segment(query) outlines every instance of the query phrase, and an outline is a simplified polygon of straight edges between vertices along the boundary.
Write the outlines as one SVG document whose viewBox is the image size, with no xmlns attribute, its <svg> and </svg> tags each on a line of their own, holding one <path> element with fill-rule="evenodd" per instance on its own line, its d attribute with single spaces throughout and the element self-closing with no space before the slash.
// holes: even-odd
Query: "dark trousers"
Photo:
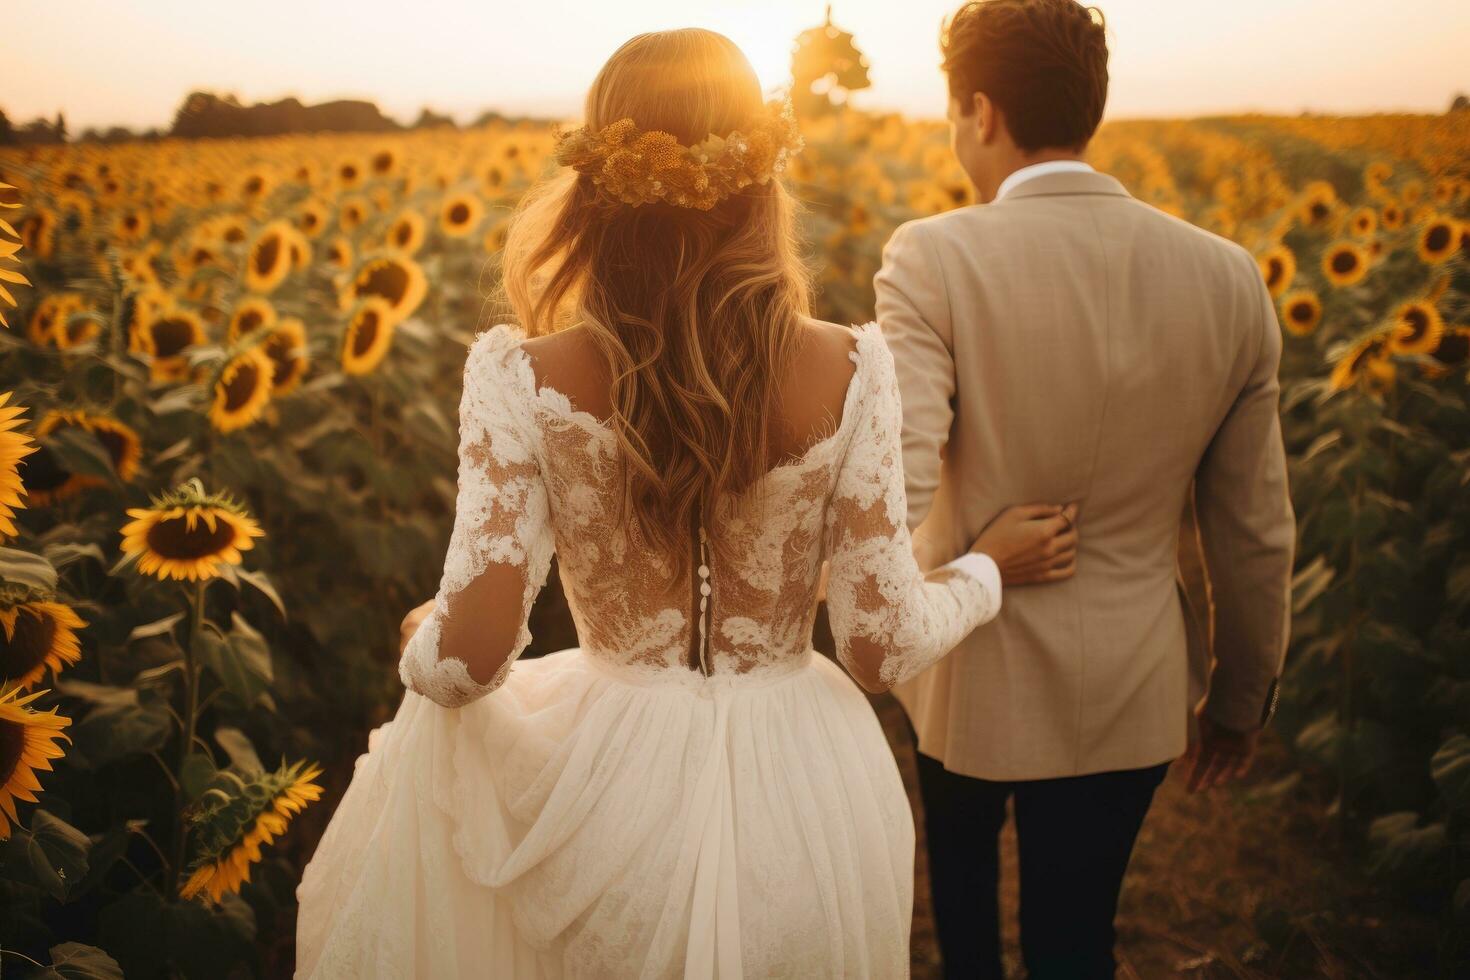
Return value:
<svg viewBox="0 0 1470 980">
<path fill-rule="evenodd" d="M 1023 959 L 1031 980 L 1114 978 L 1114 921 L 1121 882 L 1142 822 L 1169 765 L 1075 777 L 1007 782 L 978 779 L 951 773 L 937 760 L 916 752 L 924 809 L 934 914 L 946 977 L 958 980 L 1002 980 L 999 911 L 999 833 L 1005 821 L 1007 798 L 1014 796 L 1020 867 L 1020 922 Z"/>
</svg>

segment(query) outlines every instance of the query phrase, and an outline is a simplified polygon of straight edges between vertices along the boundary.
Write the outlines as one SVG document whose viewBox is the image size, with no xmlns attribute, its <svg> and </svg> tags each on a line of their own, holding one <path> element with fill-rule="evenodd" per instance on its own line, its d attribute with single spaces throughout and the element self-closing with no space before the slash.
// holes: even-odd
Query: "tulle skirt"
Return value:
<svg viewBox="0 0 1470 980">
<path fill-rule="evenodd" d="M 894 758 L 866 697 L 836 665 L 812 652 L 755 675 L 705 678 L 681 671 L 642 672 L 608 664 L 575 648 L 516 664 L 502 688 L 459 709 L 447 709 L 408 691 L 393 719 L 374 730 L 298 888 L 297 978 L 618 977 L 907 977 L 914 843 L 912 817 Z"/>
</svg>

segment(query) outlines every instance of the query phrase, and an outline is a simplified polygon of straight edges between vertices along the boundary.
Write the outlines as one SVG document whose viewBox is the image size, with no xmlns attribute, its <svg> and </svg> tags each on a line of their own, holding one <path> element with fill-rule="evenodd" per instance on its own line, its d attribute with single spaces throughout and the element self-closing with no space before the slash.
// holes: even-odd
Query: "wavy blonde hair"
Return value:
<svg viewBox="0 0 1470 980">
<path fill-rule="evenodd" d="M 540 335 L 580 323 L 610 367 L 611 426 L 618 439 L 623 496 L 619 520 L 683 569 L 695 520 L 710 526 L 714 504 L 722 493 L 745 491 L 765 474 L 782 380 L 801 341 L 800 319 L 811 311 L 808 278 L 795 246 L 793 200 L 778 180 L 755 184 L 704 211 L 658 202 L 635 207 L 608 198 L 588 177 L 568 170 L 530 191 L 511 221 L 503 257 L 503 287 L 510 306 L 529 334 Z M 585 123 L 594 130 L 629 117 L 639 129 L 668 131 L 686 145 L 748 126 L 764 109 L 761 88 L 745 56 L 731 40 L 710 30 L 686 29 L 638 35 L 619 48 L 599 72 L 586 98 Z M 717 535 L 710 534 L 712 548 L 723 550 Z"/>
</svg>

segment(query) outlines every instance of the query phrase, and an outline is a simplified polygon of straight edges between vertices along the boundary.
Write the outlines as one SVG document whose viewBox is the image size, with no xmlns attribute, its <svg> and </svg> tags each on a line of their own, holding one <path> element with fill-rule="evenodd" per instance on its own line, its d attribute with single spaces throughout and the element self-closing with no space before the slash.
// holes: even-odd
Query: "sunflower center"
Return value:
<svg viewBox="0 0 1470 980">
<path fill-rule="evenodd" d="M 1315 202 L 1311 207 L 1311 218 L 1313 222 L 1320 222 L 1328 215 L 1329 211 L 1328 207 L 1324 204 L 1320 202 Z"/>
<path fill-rule="evenodd" d="M 63 468 L 54 454 L 43 445 L 23 461 L 23 482 L 28 491 L 49 492 L 61 487 L 71 478 L 71 474 Z"/>
<path fill-rule="evenodd" d="M 465 203 L 456 203 L 450 208 L 448 216 L 451 223 L 455 225 L 465 224 L 469 219 L 470 209 Z"/>
<path fill-rule="evenodd" d="M 401 302 L 407 291 L 409 283 L 409 276 L 406 268 L 394 262 L 378 262 L 370 266 L 358 277 L 357 290 L 360 295 L 372 295 L 381 296 L 394 306 Z"/>
<path fill-rule="evenodd" d="M 281 254 L 281 240 L 279 235 L 273 234 L 267 236 L 258 243 L 253 256 L 256 272 L 261 275 L 266 275 L 274 269 Z"/>
<path fill-rule="evenodd" d="M 3 630 L 0 630 L 0 676 L 13 680 L 24 677 L 43 662 L 50 651 L 57 631 L 57 623 L 49 616 L 40 614 L 30 609 L 22 608 L 17 611 L 13 637 L 7 639 Z M 3 760 L 0 760 L 0 772 L 4 771 Z"/>
<path fill-rule="evenodd" d="M 256 309 L 251 308 L 240 312 L 237 316 L 237 335 L 242 337 L 249 334 L 261 326 L 265 319 L 263 313 Z"/>
<path fill-rule="evenodd" d="M 238 365 L 229 380 L 224 383 L 225 395 L 225 411 L 237 411 L 247 404 L 257 389 L 259 382 L 259 370 L 257 365 L 249 360 Z"/>
<path fill-rule="evenodd" d="M 1361 370 L 1369 361 L 1379 356 L 1383 347 L 1383 340 L 1375 339 L 1363 347 L 1353 359 L 1351 367 L 1354 372 Z"/>
<path fill-rule="evenodd" d="M 1422 308 L 1412 307 L 1402 314 L 1401 321 L 1406 328 L 1402 334 L 1403 339 L 1411 341 L 1420 339 L 1427 330 L 1429 323 L 1429 316 Z"/>
<path fill-rule="evenodd" d="M 1272 287 L 1278 284 L 1284 272 L 1284 266 L 1280 259 L 1272 257 L 1268 262 L 1267 284 Z"/>
<path fill-rule="evenodd" d="M 1305 301 L 1300 301 L 1291 307 L 1290 315 L 1294 321 L 1301 323 L 1309 322 L 1312 318 L 1313 310 L 1312 305 Z"/>
<path fill-rule="evenodd" d="M 371 350 L 381 327 L 380 318 L 376 311 L 366 310 L 360 316 L 352 338 L 352 356 L 361 357 Z"/>
<path fill-rule="evenodd" d="M 191 560 L 217 554 L 234 541 L 235 529 L 229 522 L 217 516 L 213 530 L 203 518 L 196 518 L 193 528 L 189 528 L 183 515 L 156 522 L 147 532 L 147 546 L 153 552 L 165 558 L 176 560 Z"/>
<path fill-rule="evenodd" d="M 155 356 L 160 358 L 174 356 L 194 341 L 194 332 L 190 323 L 180 318 L 166 317 L 153 322 L 151 329 Z"/>
<path fill-rule="evenodd" d="M 99 427 L 91 430 L 107 451 L 114 467 L 117 468 L 125 457 L 129 444 L 123 433 L 111 429 Z"/>
<path fill-rule="evenodd" d="M 94 333 L 95 321 L 88 319 L 78 319 L 74 320 L 68 319 L 65 328 L 66 335 L 69 342 L 75 344 L 90 337 Z"/>
<path fill-rule="evenodd" d="M 1437 252 L 1444 250 L 1450 243 L 1451 238 L 1449 226 L 1439 224 L 1430 228 L 1425 238 L 1425 244 L 1430 251 Z"/>
<path fill-rule="evenodd" d="M 395 239 L 397 244 L 401 246 L 407 245 L 412 239 L 413 231 L 412 226 L 406 221 L 399 224 L 395 230 Z"/>
<path fill-rule="evenodd" d="M 1358 265 L 1357 255 L 1349 250 L 1343 250 L 1332 255 L 1331 266 L 1334 272 L 1341 274 L 1351 273 Z"/>
<path fill-rule="evenodd" d="M 19 765 L 26 744 L 25 725 L 22 723 L 0 718 L 0 787 L 6 786 Z"/>
<path fill-rule="evenodd" d="M 275 366 L 273 374 L 273 386 L 279 387 L 290 379 L 297 366 L 297 359 L 291 355 L 295 346 L 291 337 L 281 333 L 274 333 L 265 343 L 265 352 Z"/>
</svg>

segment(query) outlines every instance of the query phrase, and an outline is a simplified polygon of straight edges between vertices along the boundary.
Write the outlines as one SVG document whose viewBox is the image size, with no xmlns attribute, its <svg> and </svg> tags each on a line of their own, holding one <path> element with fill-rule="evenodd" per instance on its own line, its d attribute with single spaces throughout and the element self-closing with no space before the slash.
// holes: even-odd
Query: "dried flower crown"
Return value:
<svg viewBox="0 0 1470 980">
<path fill-rule="evenodd" d="M 556 160 L 589 177 L 604 193 L 623 203 L 638 206 L 660 200 L 676 206 L 709 210 L 722 200 L 752 184 L 764 184 L 784 170 L 789 157 L 804 146 L 789 101 L 769 102 L 757 120 L 744 132 L 737 130 L 723 136 L 712 134 L 693 146 L 683 146 L 671 133 L 655 130 L 640 131 L 631 118 L 623 118 L 595 131 L 584 126 L 558 136 Z"/>
</svg>

